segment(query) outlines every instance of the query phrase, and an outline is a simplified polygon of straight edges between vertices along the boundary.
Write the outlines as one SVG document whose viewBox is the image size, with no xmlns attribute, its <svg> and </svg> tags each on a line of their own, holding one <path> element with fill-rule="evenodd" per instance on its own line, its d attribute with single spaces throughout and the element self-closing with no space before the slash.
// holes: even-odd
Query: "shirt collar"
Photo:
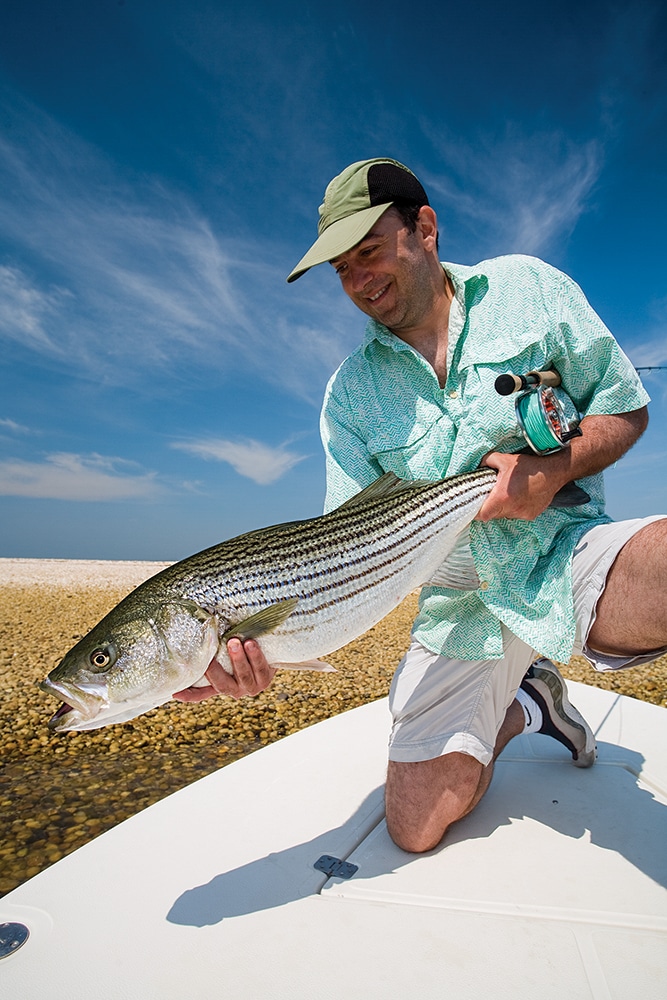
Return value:
<svg viewBox="0 0 667 1000">
<path fill-rule="evenodd" d="M 440 262 L 443 269 L 451 280 L 454 287 L 454 292 L 465 317 L 469 308 L 474 305 L 478 294 L 483 294 L 488 286 L 488 277 L 482 265 L 468 266 L 446 262 Z M 376 341 L 397 351 L 412 349 L 406 342 L 392 333 L 384 325 L 373 319 L 369 319 L 366 326 L 362 347 L 364 351 L 372 342 Z"/>
</svg>

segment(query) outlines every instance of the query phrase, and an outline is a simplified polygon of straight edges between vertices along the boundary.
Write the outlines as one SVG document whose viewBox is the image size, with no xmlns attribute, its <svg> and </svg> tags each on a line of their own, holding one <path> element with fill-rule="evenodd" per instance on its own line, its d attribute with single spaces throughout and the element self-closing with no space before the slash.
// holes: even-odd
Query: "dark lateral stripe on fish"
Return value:
<svg viewBox="0 0 667 1000">
<path fill-rule="evenodd" d="M 488 489 L 484 488 L 468 490 L 458 498 L 460 502 L 450 505 L 446 512 L 442 511 L 443 500 L 439 499 L 430 507 L 425 507 L 423 497 L 409 497 L 410 504 L 403 504 L 401 509 L 392 508 L 389 517 L 385 511 L 378 511 L 382 516 L 373 519 L 372 512 L 366 511 L 350 525 L 348 516 L 345 523 L 339 526 L 330 522 L 314 537 L 311 529 L 307 545 L 293 547 L 289 552 L 295 556 L 304 556 L 314 551 L 334 553 L 339 551 L 343 542 L 359 543 L 358 530 L 362 524 L 367 531 L 374 527 L 386 528 L 386 536 L 390 537 L 397 530 L 396 522 L 417 510 L 420 518 L 420 529 L 424 530 L 432 523 L 436 523 L 446 516 L 450 516 L 457 510 L 467 505 L 471 497 L 477 494 L 481 497 Z M 276 531 L 275 545 L 263 545 L 259 551 L 253 546 L 253 562 L 274 557 L 276 553 L 283 554 L 289 546 L 289 535 L 283 534 L 279 537 Z M 201 572 L 210 565 L 220 568 L 221 562 L 214 549 L 205 551 L 207 559 L 200 560 L 196 570 Z M 245 555 L 248 549 L 248 536 L 238 536 L 238 551 Z M 299 533 L 313 522 L 304 521 L 298 523 Z M 374 536 L 376 541 L 382 538 L 382 532 Z M 191 580 L 197 575 L 192 572 L 187 575 Z M 260 575 L 262 568 L 260 563 L 256 575 Z M 237 564 L 237 556 L 232 561 Z M 327 518 L 338 512 L 334 511 Z"/>
<path fill-rule="evenodd" d="M 396 521 L 417 511 L 424 527 L 454 513 L 469 503 L 471 497 L 488 492 L 489 485 L 487 477 L 481 485 L 476 481 L 457 484 L 460 488 L 443 497 L 441 483 L 428 484 L 434 488 L 435 495 L 427 507 L 424 496 L 429 487 L 424 487 L 418 492 L 395 498 L 389 510 L 387 500 L 378 499 L 359 511 L 359 517 L 351 517 L 351 511 L 339 508 L 320 518 L 271 527 L 243 535 L 222 544 L 227 552 L 217 552 L 217 545 L 187 560 L 195 563 L 185 579 L 192 582 L 212 566 L 219 570 L 232 568 L 243 563 L 250 543 L 257 542 L 257 535 L 264 534 L 261 545 L 252 544 L 254 575 L 264 579 L 262 562 L 284 554 L 287 548 L 293 558 L 303 558 L 314 552 L 331 554 L 339 551 L 344 542 L 358 543 L 358 529 L 362 524 L 367 532 L 375 527 L 385 529 L 388 536 L 396 532 Z M 290 546 L 291 541 L 298 540 L 307 531 L 307 544 Z M 320 531 L 314 534 L 313 528 L 316 521 L 320 521 Z M 164 572 L 165 576 L 179 565 L 175 565 Z M 444 513 L 441 509 L 444 503 L 450 504 Z M 243 566 L 243 570 L 246 574 L 251 567 Z M 459 502 L 451 503 L 454 498 Z"/>
</svg>

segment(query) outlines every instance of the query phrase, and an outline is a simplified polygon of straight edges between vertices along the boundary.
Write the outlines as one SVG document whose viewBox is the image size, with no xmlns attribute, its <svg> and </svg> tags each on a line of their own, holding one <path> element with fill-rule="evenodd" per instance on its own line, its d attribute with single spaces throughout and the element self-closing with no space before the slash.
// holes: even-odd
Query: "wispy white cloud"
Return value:
<svg viewBox="0 0 667 1000">
<path fill-rule="evenodd" d="M 10 418 L 0 418 L 0 427 L 14 434 L 27 434 L 31 433 L 30 428 L 20 424 Z"/>
<path fill-rule="evenodd" d="M 448 216 L 473 233 L 476 243 L 489 248 L 489 252 L 519 252 L 544 256 L 553 251 L 560 241 L 568 237 L 587 208 L 603 165 L 602 146 L 596 139 L 578 144 L 557 131 L 522 134 L 516 126 L 508 126 L 502 135 L 480 135 L 474 144 L 435 129 L 431 123 L 423 122 L 423 128 L 443 163 L 443 172 L 426 178 L 438 201 L 448 207 L 442 222 L 447 230 Z"/>
<path fill-rule="evenodd" d="M 251 370 L 258 379 L 279 384 L 289 392 L 314 401 L 320 398 L 324 378 L 346 353 L 346 330 L 331 323 L 325 302 L 307 304 L 298 329 L 275 318 L 284 314 L 285 275 L 289 265 L 273 264 L 265 243 L 225 233 L 224 222 L 215 226 L 188 199 L 156 180 L 141 178 L 130 184 L 120 178 L 102 154 L 26 103 L 21 110 L 23 141 L 20 145 L 0 136 L 0 225 L 15 254 L 0 270 L 0 336 L 40 351 L 41 356 L 99 381 L 123 385 L 141 381 L 150 372 L 178 380 L 185 371 L 208 374 L 218 384 L 234 372 Z M 293 354 L 296 339 L 302 352 L 297 365 L 285 363 Z M 301 297 L 293 293 L 289 303 L 296 305 Z"/>
<path fill-rule="evenodd" d="M 664 370 L 667 365 L 667 296 L 655 300 L 647 306 L 648 318 L 627 345 L 626 350 L 633 364 L 639 368 L 656 368 L 654 371 L 641 371 L 640 376 L 652 398 L 654 405 L 651 410 L 654 411 L 657 400 L 667 401 L 667 370 Z M 652 417 L 656 416 L 652 411 Z"/>
<path fill-rule="evenodd" d="M 56 346 L 46 331 L 45 325 L 49 319 L 58 313 L 69 293 L 62 289 L 52 288 L 44 290 L 35 286 L 19 268 L 0 265 L 0 333 L 40 349 L 56 350 Z"/>
<path fill-rule="evenodd" d="M 0 495 L 47 499 L 86 501 L 113 501 L 154 497 L 161 490 L 154 473 L 122 471 L 135 466 L 121 459 L 97 455 L 82 456 L 70 453 L 56 453 L 48 456 L 41 462 L 10 459 L 0 461 Z"/>
<path fill-rule="evenodd" d="M 658 334 L 654 337 L 634 344 L 632 350 L 632 358 L 633 362 L 637 367 L 644 366 L 662 366 L 667 365 L 667 326 L 664 332 Z"/>
<path fill-rule="evenodd" d="M 661 297 L 650 302 L 647 309 L 649 316 L 648 322 L 645 321 L 640 335 L 635 337 L 632 347 L 632 361 L 637 366 L 658 366 L 667 364 L 667 297 Z"/>
<path fill-rule="evenodd" d="M 283 477 L 289 470 L 307 457 L 291 451 L 284 445 L 272 447 L 254 439 L 243 439 L 234 441 L 217 438 L 211 438 L 197 441 L 183 442 L 174 442 L 172 446 L 205 459 L 225 462 L 231 465 L 237 473 L 261 485 L 268 485 Z"/>
</svg>

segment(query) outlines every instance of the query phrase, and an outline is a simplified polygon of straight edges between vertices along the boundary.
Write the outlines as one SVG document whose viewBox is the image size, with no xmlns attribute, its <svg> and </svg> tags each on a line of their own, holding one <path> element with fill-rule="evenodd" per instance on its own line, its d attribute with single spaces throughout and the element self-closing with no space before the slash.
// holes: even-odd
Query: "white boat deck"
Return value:
<svg viewBox="0 0 667 1000">
<path fill-rule="evenodd" d="M 664 709 L 577 684 L 569 684 L 571 696 L 598 734 L 599 761 L 591 770 L 575 769 L 562 746 L 540 735 L 515 739 L 498 762 L 491 789 L 476 811 L 449 833 L 438 850 L 417 857 L 398 850 L 387 836 L 382 805 L 388 714 L 384 700 L 323 722 L 214 773 L 138 814 L 0 899 L 0 922 L 17 921 L 30 928 L 27 943 L 0 963 L 0 996 L 5 1000 L 29 1000 L 47 995 L 54 1000 L 191 1000 L 223 996 L 241 1000 L 272 998 L 380 998 L 533 999 L 664 1000 L 667 994 L 667 715 Z M 326 854 L 359 866 L 351 879 L 328 878 L 313 867 Z"/>
</svg>

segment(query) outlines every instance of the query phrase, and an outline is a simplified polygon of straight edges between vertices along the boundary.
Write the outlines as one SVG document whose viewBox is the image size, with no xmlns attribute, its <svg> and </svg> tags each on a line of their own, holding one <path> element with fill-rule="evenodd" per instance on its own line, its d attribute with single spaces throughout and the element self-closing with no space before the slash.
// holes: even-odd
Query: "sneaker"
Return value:
<svg viewBox="0 0 667 1000">
<path fill-rule="evenodd" d="M 539 732 L 552 737 L 560 742 L 571 752 L 575 766 L 585 768 L 593 765 L 596 758 L 595 736 L 582 715 L 569 703 L 565 681 L 553 663 L 545 658 L 540 658 L 533 663 L 527 672 L 520 686 L 537 702 L 543 714 L 543 723 Z"/>
</svg>

